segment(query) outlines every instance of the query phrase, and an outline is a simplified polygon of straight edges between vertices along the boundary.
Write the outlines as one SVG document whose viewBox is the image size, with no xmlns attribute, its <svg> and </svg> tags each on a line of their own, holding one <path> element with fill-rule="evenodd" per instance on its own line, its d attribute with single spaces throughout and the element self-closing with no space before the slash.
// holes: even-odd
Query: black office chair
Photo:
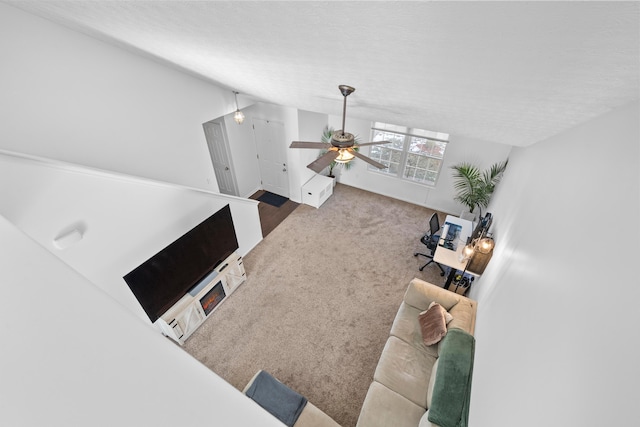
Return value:
<svg viewBox="0 0 640 427">
<path fill-rule="evenodd" d="M 441 276 L 445 276 L 445 271 L 443 267 L 438 263 L 433 260 L 433 257 L 439 241 L 440 235 L 436 234 L 440 231 L 440 226 L 438 217 L 436 213 L 434 212 L 429 221 L 429 232 L 421 237 L 420 242 L 424 244 L 430 251 L 430 254 L 418 253 L 419 252 L 414 253 L 414 256 L 422 255 L 430 260 L 418 269 L 421 271 L 427 266 L 432 263 L 434 263 L 438 266 L 441 271 Z"/>
</svg>

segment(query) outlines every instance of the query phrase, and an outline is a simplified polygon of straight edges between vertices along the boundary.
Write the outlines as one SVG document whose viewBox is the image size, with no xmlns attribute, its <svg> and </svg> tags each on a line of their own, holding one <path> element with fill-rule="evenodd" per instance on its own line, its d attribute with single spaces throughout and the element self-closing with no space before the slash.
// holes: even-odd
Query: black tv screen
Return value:
<svg viewBox="0 0 640 427">
<path fill-rule="evenodd" d="M 131 290 L 152 322 L 154 322 L 238 248 L 237 239 L 229 205 L 227 205 L 206 219 L 182 236 L 123 277 Z"/>
</svg>

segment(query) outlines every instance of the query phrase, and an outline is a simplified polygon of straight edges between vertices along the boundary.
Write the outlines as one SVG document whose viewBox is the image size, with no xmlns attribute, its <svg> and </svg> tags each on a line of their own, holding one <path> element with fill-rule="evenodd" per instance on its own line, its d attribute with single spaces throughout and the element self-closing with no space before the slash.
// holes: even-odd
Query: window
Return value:
<svg viewBox="0 0 640 427">
<path fill-rule="evenodd" d="M 372 141 L 391 141 L 387 144 L 375 145 L 370 146 L 369 157 L 387 166 L 387 169 L 379 169 L 371 165 L 367 166 L 369 170 L 378 172 L 414 182 L 435 186 L 441 168 L 449 134 L 376 122 L 372 129 Z"/>
</svg>

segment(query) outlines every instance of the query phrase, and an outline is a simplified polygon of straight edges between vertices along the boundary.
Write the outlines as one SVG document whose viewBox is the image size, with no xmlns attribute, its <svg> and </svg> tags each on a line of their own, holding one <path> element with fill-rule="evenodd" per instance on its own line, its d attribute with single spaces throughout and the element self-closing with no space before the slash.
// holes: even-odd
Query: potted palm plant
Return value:
<svg viewBox="0 0 640 427">
<path fill-rule="evenodd" d="M 496 186 L 500 181 L 508 163 L 508 159 L 494 164 L 488 169 L 482 172 L 478 167 L 467 162 L 463 162 L 450 167 L 453 169 L 454 187 L 457 193 L 454 199 L 467 207 L 470 214 L 475 218 L 474 210 L 477 208 L 479 212 L 479 216 L 482 216 L 482 209 L 487 207 Z"/>
</svg>

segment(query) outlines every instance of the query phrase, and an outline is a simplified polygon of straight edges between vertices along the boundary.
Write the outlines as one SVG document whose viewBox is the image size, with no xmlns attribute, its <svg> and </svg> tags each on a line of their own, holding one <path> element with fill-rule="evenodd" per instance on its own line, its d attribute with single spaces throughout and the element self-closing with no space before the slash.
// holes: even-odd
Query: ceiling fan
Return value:
<svg viewBox="0 0 640 427">
<path fill-rule="evenodd" d="M 356 151 L 355 148 L 362 146 L 383 144 L 390 143 L 390 141 L 383 141 L 369 142 L 361 144 L 356 144 L 354 135 L 345 131 L 346 101 L 348 95 L 355 91 L 355 88 L 347 85 L 338 85 L 339 88 L 344 98 L 343 104 L 342 129 L 333 132 L 330 142 L 316 142 L 294 141 L 291 143 L 290 148 L 302 148 L 325 149 L 327 153 L 319 157 L 307 166 L 318 174 L 327 167 L 334 161 L 340 163 L 347 163 L 357 157 L 370 164 L 380 169 L 388 167 Z"/>
</svg>

